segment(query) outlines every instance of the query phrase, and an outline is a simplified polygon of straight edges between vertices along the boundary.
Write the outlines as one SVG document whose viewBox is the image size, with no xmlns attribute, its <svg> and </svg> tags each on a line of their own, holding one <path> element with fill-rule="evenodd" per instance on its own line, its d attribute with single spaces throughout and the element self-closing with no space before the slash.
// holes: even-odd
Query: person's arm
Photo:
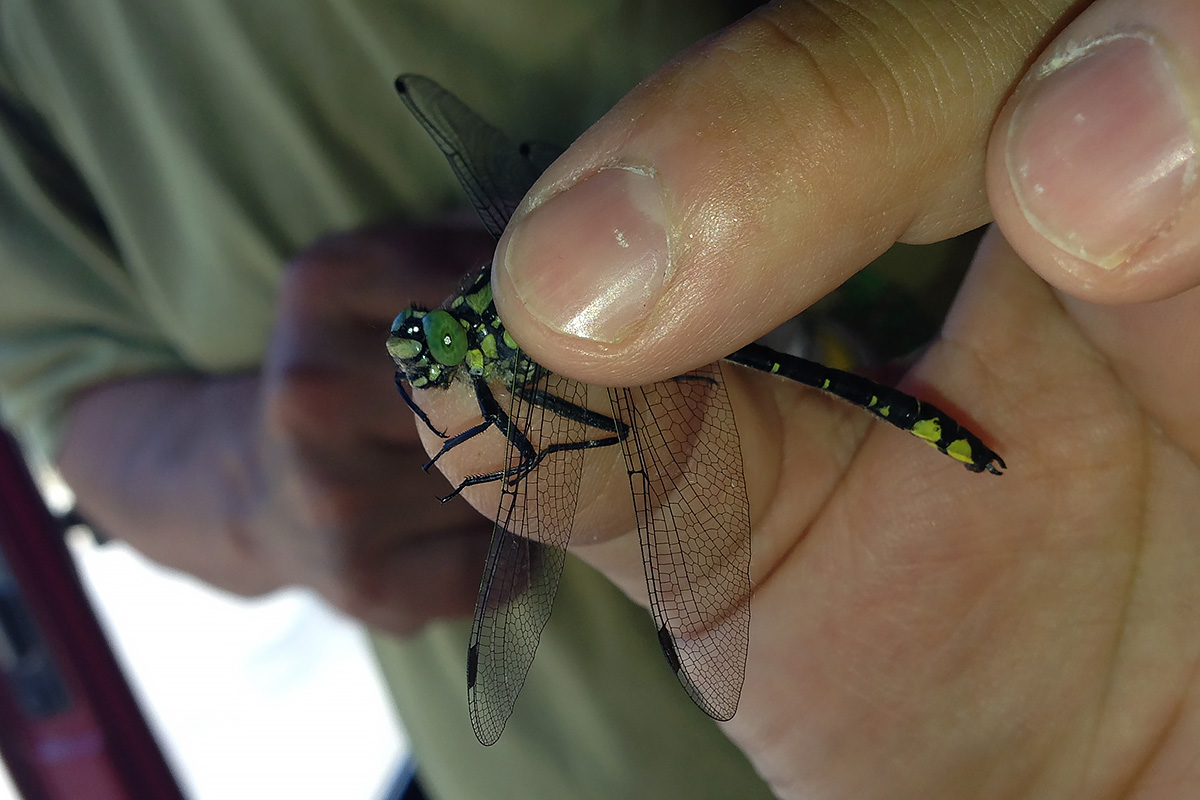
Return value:
<svg viewBox="0 0 1200 800">
<path fill-rule="evenodd" d="M 248 493 L 253 450 L 245 435 L 256 425 L 259 381 L 256 376 L 220 378 L 158 375 L 105 383 L 83 391 L 72 404 L 58 464 L 90 520 L 107 534 L 129 542 L 163 564 L 195 574 L 223 588 L 244 593 L 260 593 L 283 586 L 281 571 L 262 556 L 261 546 L 234 531 L 238 498 Z"/>
<path fill-rule="evenodd" d="M 125 540 L 155 559 L 236 592 L 258 593 L 293 584 L 312 586 L 340 608 L 374 626 L 398 633 L 409 633 L 431 619 L 470 613 L 491 526 L 465 503 L 439 504 L 446 483 L 419 471 L 424 458 L 410 414 L 393 386 L 391 363 L 384 346 L 392 315 L 415 299 L 436 300 L 451 291 L 456 270 L 487 256 L 488 237 L 449 230 L 378 229 L 325 239 L 294 261 L 286 272 L 272 344 L 261 372 L 246 376 L 152 375 L 109 382 L 82 392 L 73 402 L 58 462 L 86 517 L 112 536 Z"/>
</svg>

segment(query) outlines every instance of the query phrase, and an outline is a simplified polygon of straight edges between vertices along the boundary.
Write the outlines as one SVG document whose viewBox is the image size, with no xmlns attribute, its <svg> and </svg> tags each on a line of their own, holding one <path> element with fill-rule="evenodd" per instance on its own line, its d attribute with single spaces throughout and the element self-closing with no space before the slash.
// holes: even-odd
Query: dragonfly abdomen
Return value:
<svg viewBox="0 0 1200 800">
<path fill-rule="evenodd" d="M 912 434 L 959 462 L 972 472 L 988 471 L 998 475 L 1005 466 L 1004 461 L 974 434 L 941 409 L 890 387 L 885 386 L 858 375 L 822 365 L 815 362 L 775 351 L 762 345 L 751 344 L 728 356 L 726 360 L 764 372 L 781 376 L 825 392 L 871 412 L 878 418 Z"/>
</svg>

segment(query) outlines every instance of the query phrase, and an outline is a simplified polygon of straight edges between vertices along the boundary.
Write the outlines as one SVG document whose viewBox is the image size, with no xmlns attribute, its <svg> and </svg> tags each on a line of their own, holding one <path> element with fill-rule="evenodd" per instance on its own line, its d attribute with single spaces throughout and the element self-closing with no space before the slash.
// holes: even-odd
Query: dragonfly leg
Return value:
<svg viewBox="0 0 1200 800">
<path fill-rule="evenodd" d="M 520 455 L 517 465 L 513 468 L 467 477 L 448 495 L 439 499 L 444 503 L 459 495 L 465 487 L 503 480 L 516 482 L 532 472 L 547 456 L 557 453 L 611 446 L 623 441 L 629 432 L 629 426 L 620 421 L 565 400 L 541 390 L 517 390 L 513 393 L 525 401 L 598 430 L 612 432 L 613 436 L 570 442 L 554 443 L 538 452 L 525 433 L 512 423 L 509 417 L 499 405 L 486 382 L 481 379 L 474 384 L 484 422 L 448 440 L 433 460 L 437 460 L 443 453 L 494 425 L 507 436 Z"/>
<path fill-rule="evenodd" d="M 508 416 L 500 406 L 484 378 L 477 378 L 473 382 L 477 400 L 483 421 L 449 440 L 431 461 L 430 465 L 449 450 L 478 435 L 492 426 L 505 433 L 507 439 L 520 452 L 520 459 L 517 470 L 524 474 L 528 473 L 525 465 L 537 459 L 538 454 L 526 435 L 516 426 L 512 424 Z M 439 499 L 443 503 L 447 502 L 460 494 L 465 487 L 478 484 L 492 482 L 503 478 L 507 470 L 500 470 L 466 478 L 448 495 Z"/>
<path fill-rule="evenodd" d="M 669 380 L 676 383 L 685 383 L 689 382 L 702 383 L 706 383 L 714 386 L 717 382 L 713 377 L 704 375 L 694 375 L 686 374 L 673 377 Z"/>
<path fill-rule="evenodd" d="M 427 473 L 443 455 L 459 445 L 479 435 L 494 425 L 503 431 L 509 428 L 508 418 L 493 395 L 485 380 L 479 379 L 473 382 L 482 421 L 468 429 L 446 440 L 438 452 L 421 468 Z M 522 460 L 533 456 L 535 452 L 531 444 L 525 439 L 526 448 L 520 448 L 520 442 L 517 443 L 523 454 Z M 454 494 L 442 499 L 443 503 L 457 494 L 457 489 Z"/>
<path fill-rule="evenodd" d="M 555 453 L 598 448 L 616 445 L 624 439 L 620 434 L 607 437 L 583 441 L 553 444 L 538 453 L 533 462 L 517 474 L 514 475 L 514 479 L 522 477 L 537 467 L 545 457 Z"/>
<path fill-rule="evenodd" d="M 421 468 L 427 473 L 442 455 L 462 443 L 478 435 L 494 424 L 493 421 L 486 420 L 469 429 L 446 440 L 438 452 L 426 463 Z"/>
<path fill-rule="evenodd" d="M 395 383 L 398 390 L 404 401 L 415 414 L 425 425 L 429 430 L 439 437 L 445 439 L 447 434 L 434 427 L 427 415 L 415 402 L 408 393 L 404 387 L 405 378 L 401 372 L 397 371 L 395 374 Z"/>
<path fill-rule="evenodd" d="M 534 405 L 539 406 L 557 415 L 580 423 L 592 428 L 617 434 L 620 440 L 628 434 L 628 425 L 615 418 L 570 402 L 540 389 L 518 389 L 514 393 L 524 400 Z"/>
<path fill-rule="evenodd" d="M 571 442 L 554 443 L 537 453 L 532 461 L 524 458 L 512 476 L 513 480 L 522 478 L 538 466 L 545 457 L 554 453 L 597 448 L 615 445 L 623 441 L 631 431 L 629 425 L 618 419 L 570 402 L 541 389 L 516 389 L 514 394 L 533 405 L 541 407 L 557 415 L 580 423 L 597 430 L 611 432 L 611 436 Z"/>
<path fill-rule="evenodd" d="M 470 486 L 498 481 L 503 479 L 505 475 L 505 470 L 498 470 L 498 471 L 467 477 L 449 494 L 443 497 L 438 498 L 441 503 L 446 503 L 458 496 L 466 487 Z"/>
<path fill-rule="evenodd" d="M 467 477 L 448 495 L 438 499 L 444 503 L 459 495 L 465 487 L 504 480 L 515 482 L 525 477 L 539 465 L 545 457 L 556 453 L 612 446 L 621 442 L 624 437 L 617 435 L 597 439 L 553 444 L 541 451 L 536 453 L 529 460 L 523 459 L 514 470 L 498 470 L 493 472 Z"/>
</svg>

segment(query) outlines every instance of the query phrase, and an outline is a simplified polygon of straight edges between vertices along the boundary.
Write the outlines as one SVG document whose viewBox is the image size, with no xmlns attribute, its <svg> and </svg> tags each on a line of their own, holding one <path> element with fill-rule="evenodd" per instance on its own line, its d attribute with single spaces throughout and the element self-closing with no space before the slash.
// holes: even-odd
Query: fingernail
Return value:
<svg viewBox="0 0 1200 800">
<path fill-rule="evenodd" d="M 1046 65 L 1023 91 L 1009 125 L 1006 160 L 1016 197 L 1028 221 L 1054 244 L 1074 256 L 1107 269 L 1113 268 L 1171 225 L 1180 209 L 1195 191 L 1197 146 L 1189 109 L 1178 88 L 1174 69 L 1155 37 L 1144 32 L 1106 37 Z"/>
<path fill-rule="evenodd" d="M 580 338 L 609 343 L 620 341 L 648 316 L 665 289 L 670 263 L 665 208 L 658 182 L 650 171 L 623 167 L 611 167 L 600 170 L 535 208 L 513 226 L 497 259 L 498 266 L 507 271 L 516 294 L 533 316 L 554 330 Z"/>
</svg>

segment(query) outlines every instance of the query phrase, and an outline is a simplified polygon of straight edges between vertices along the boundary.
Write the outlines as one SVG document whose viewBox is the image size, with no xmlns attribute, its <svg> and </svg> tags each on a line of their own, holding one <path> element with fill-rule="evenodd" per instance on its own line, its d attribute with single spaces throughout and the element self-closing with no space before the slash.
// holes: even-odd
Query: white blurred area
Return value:
<svg viewBox="0 0 1200 800">
<path fill-rule="evenodd" d="M 362 628 L 332 611 L 313 593 L 292 589 L 252 601 L 221 592 L 185 575 L 162 568 L 119 541 L 99 545 L 83 530 L 73 530 L 67 539 L 100 620 L 183 791 L 190 800 L 258 800 L 282 796 L 294 800 L 376 800 L 383 795 L 408 754 L 408 744 L 399 728 Z M 17 797 L 4 775 L 0 775 L 0 800 Z M 62 489 L 46 485 L 52 507 L 60 504 Z"/>
</svg>

